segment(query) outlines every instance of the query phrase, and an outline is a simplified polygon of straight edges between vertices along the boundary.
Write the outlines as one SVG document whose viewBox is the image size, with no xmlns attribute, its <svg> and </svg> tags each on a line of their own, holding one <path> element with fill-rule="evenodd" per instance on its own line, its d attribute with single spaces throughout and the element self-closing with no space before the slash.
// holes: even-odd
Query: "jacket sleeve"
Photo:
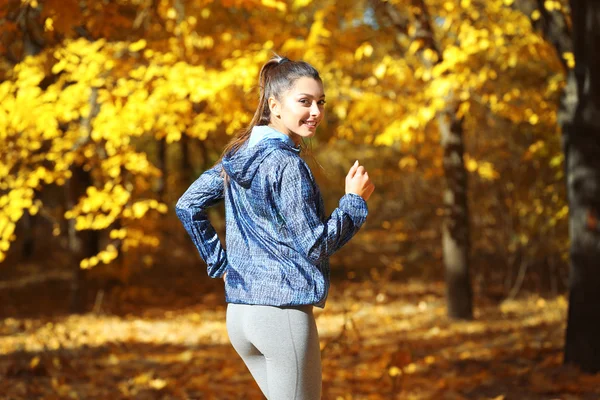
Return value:
<svg viewBox="0 0 600 400">
<path fill-rule="evenodd" d="M 226 252 L 223 247 L 214 228 L 208 220 L 206 209 L 224 198 L 224 181 L 221 175 L 222 167 L 220 163 L 202 174 L 187 190 L 178 201 L 176 205 L 176 213 L 197 248 L 202 259 L 206 262 L 208 275 L 212 278 L 220 277 L 226 272 L 227 264 Z"/>
<path fill-rule="evenodd" d="M 366 219 L 368 213 L 367 204 L 363 198 L 355 194 L 346 194 L 340 200 L 338 206 L 328 218 L 322 218 L 318 211 L 322 201 L 320 193 L 305 162 L 299 158 L 288 163 L 281 169 L 278 187 L 279 195 L 277 201 L 280 214 L 286 227 L 292 236 L 299 250 L 312 264 L 316 265 L 339 249 L 356 234 Z"/>
</svg>

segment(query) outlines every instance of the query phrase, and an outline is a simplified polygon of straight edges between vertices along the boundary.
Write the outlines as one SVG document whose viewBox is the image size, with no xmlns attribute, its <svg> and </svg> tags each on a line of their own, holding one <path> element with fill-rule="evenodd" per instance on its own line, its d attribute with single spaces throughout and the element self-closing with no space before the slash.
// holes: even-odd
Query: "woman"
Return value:
<svg viewBox="0 0 600 400">
<path fill-rule="evenodd" d="M 308 63 L 275 56 L 262 67 L 259 78 L 260 96 L 258 108 L 248 128 L 226 146 L 220 161 L 196 180 L 178 201 L 175 210 L 207 265 L 209 277 L 224 277 L 227 304 L 227 329 L 231 343 L 245 363 L 268 400 L 315 400 L 321 397 L 321 365 L 319 339 L 312 310 L 313 306 L 324 307 L 329 287 L 329 270 L 328 257 L 353 237 L 365 221 L 368 212 L 366 202 L 375 188 L 364 168 L 356 161 L 346 176 L 346 193 L 330 216 L 325 216 L 322 198 L 309 168 L 299 155 L 301 139 L 312 137 L 323 117 L 325 98 L 322 81 L 317 71 Z M 206 208 L 224 199 L 226 208 L 226 252 L 207 218 Z"/>
</svg>

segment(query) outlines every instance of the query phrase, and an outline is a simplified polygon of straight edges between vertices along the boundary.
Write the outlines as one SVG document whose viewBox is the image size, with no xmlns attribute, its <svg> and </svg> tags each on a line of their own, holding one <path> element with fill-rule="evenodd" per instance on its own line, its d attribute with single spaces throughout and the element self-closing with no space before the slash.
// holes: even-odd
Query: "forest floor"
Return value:
<svg viewBox="0 0 600 400">
<path fill-rule="evenodd" d="M 323 400 L 460 399 L 600 399 L 600 375 L 587 375 L 561 363 L 567 304 L 565 296 L 549 298 L 523 293 L 515 300 L 499 302 L 475 294 L 475 320 L 455 323 L 446 317 L 443 283 L 424 283 L 417 280 L 378 282 L 334 281 L 326 309 L 315 309 L 321 342 L 323 366 Z M 262 399 L 260 392 L 241 360 L 229 344 L 225 324 L 225 306 L 221 281 L 204 278 L 199 274 L 193 285 L 189 276 L 180 275 L 168 281 L 160 277 L 152 284 L 136 284 L 114 288 L 100 303 L 98 297 L 93 311 L 80 315 L 57 312 L 63 305 L 52 305 L 57 298 L 65 298 L 66 286 L 44 287 L 40 285 L 12 290 L 0 288 L 0 300 L 3 304 L 0 326 L 0 399 L 249 399 Z"/>
</svg>

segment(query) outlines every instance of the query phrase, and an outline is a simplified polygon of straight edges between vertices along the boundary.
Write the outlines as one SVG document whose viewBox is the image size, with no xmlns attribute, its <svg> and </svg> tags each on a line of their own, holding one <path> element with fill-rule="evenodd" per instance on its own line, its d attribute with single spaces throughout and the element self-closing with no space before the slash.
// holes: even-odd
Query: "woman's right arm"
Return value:
<svg viewBox="0 0 600 400">
<path fill-rule="evenodd" d="M 176 205 L 176 213 L 197 248 L 202 259 L 206 262 L 208 275 L 212 278 L 222 277 L 227 268 L 227 256 L 215 230 L 208 219 L 206 209 L 224 198 L 224 181 L 221 174 L 222 168 L 220 163 L 202 174 L 187 190 L 178 201 Z"/>
<path fill-rule="evenodd" d="M 298 158 L 293 160 L 281 168 L 278 186 L 278 200 L 279 212 L 286 227 L 296 243 L 297 250 L 313 264 L 318 264 L 325 258 L 330 256 L 352 238 L 358 231 L 366 219 L 368 212 L 366 201 L 360 194 L 361 189 L 354 193 L 348 193 L 341 198 L 338 206 L 327 219 L 322 220 L 317 210 L 320 202 L 320 195 L 306 164 Z M 357 190 L 365 186 L 368 193 L 367 198 L 372 193 L 371 184 L 367 176 L 366 180 L 355 184 Z M 358 163 L 351 170 L 352 177 L 347 179 L 352 181 L 359 180 L 359 176 L 355 178 Z"/>
</svg>

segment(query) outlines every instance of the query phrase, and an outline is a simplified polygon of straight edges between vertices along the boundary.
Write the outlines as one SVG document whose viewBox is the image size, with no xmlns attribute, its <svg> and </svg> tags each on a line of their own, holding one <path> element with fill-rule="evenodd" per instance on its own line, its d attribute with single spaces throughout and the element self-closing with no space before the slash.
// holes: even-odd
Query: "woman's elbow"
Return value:
<svg viewBox="0 0 600 400">
<path fill-rule="evenodd" d="M 304 253 L 304 257 L 313 265 L 317 266 L 318 265 L 327 257 L 327 252 L 321 246 L 317 246 L 310 249 L 306 252 Z"/>
<path fill-rule="evenodd" d="M 189 207 L 187 199 L 184 193 L 178 200 L 175 206 L 175 208 L 176 210 L 181 209 L 185 209 Z"/>
<path fill-rule="evenodd" d="M 175 212 L 178 218 L 182 221 L 189 219 L 190 211 L 189 206 L 182 202 L 181 203 L 181 198 L 176 204 L 175 208 Z"/>
<path fill-rule="evenodd" d="M 194 203 L 196 203 L 197 202 L 193 201 L 191 195 L 190 197 L 186 191 L 180 198 L 179 198 L 175 206 L 175 209 L 178 216 L 181 213 L 185 213 L 187 214 L 192 213 L 191 212 L 194 207 Z"/>
</svg>

